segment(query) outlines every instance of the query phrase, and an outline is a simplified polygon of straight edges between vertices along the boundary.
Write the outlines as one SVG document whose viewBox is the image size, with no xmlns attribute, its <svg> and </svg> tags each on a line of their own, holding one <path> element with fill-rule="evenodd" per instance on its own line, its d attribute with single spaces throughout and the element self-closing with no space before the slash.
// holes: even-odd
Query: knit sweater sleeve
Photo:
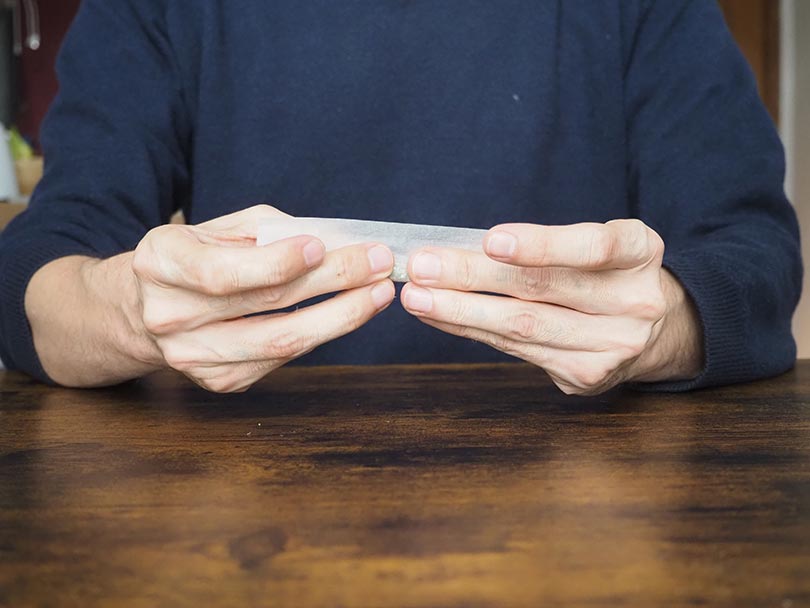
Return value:
<svg viewBox="0 0 810 608">
<path fill-rule="evenodd" d="M 24 308 L 24 293 L 33 274 L 43 265 L 58 258 L 78 254 L 104 258 L 133 248 L 148 229 L 166 221 L 188 190 L 187 155 L 183 152 L 190 133 L 168 36 L 163 23 L 161 3 L 156 0 L 119 1 L 85 0 L 65 41 L 57 66 L 61 89 L 43 125 L 42 134 L 46 170 L 27 211 L 13 221 L 0 236 L 0 356 L 8 367 L 26 372 L 42 380 L 48 380 L 37 357 Z"/>
<path fill-rule="evenodd" d="M 664 264 L 681 282 L 697 307 L 704 332 L 705 366 L 697 378 L 685 382 L 651 385 L 657 390 L 681 390 L 757 379 L 787 371 L 795 361 L 795 344 L 791 334 L 791 319 L 800 294 L 802 273 L 796 214 L 783 193 L 784 155 L 775 128 L 758 96 L 753 75 L 727 29 L 717 3 L 700 0 L 653 0 L 640 6 L 637 23 L 627 55 L 625 89 L 631 195 L 638 216 L 661 234 L 666 244 Z"/>
</svg>

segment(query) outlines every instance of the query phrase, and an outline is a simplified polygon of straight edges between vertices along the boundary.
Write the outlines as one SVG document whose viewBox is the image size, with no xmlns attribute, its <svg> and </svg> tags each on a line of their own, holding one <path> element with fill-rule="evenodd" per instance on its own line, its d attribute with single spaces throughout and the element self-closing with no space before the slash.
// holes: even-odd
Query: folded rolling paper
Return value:
<svg viewBox="0 0 810 608">
<path fill-rule="evenodd" d="M 390 278 L 395 281 L 402 282 L 408 281 L 407 269 L 408 259 L 413 252 L 424 247 L 442 247 L 462 249 L 473 251 L 483 251 L 482 242 L 488 230 L 454 227 L 331 218 L 281 217 L 260 223 L 256 243 L 261 246 L 290 237 L 301 235 L 311 235 L 320 239 L 328 251 L 354 244 L 370 242 L 382 243 L 390 248 L 394 256 L 394 267 Z"/>
</svg>

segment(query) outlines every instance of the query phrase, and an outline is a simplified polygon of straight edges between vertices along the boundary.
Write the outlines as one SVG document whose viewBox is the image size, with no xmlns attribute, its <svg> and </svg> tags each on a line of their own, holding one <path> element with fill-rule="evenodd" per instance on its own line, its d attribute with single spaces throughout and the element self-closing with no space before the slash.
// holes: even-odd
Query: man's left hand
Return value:
<svg viewBox="0 0 810 608">
<path fill-rule="evenodd" d="M 597 394 L 625 381 L 654 381 L 687 379 L 698 375 L 703 365 L 701 325 L 693 305 L 676 279 L 662 265 L 664 243 L 658 234 L 639 220 L 615 220 L 605 224 L 589 223 L 564 226 L 545 226 L 529 224 L 504 224 L 491 229 L 484 240 L 485 254 L 452 249 L 425 249 L 412 256 L 408 264 L 411 282 L 402 289 L 402 305 L 423 322 L 449 333 L 475 340 L 542 367 L 560 389 L 569 394 Z"/>
</svg>

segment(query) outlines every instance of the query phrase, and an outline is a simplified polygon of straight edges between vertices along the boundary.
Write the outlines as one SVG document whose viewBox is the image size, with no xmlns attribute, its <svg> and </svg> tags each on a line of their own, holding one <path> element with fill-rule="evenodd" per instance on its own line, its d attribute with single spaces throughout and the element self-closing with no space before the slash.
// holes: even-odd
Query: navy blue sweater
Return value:
<svg viewBox="0 0 810 608">
<path fill-rule="evenodd" d="M 560 224 L 637 216 L 660 233 L 667 244 L 665 263 L 695 300 L 704 326 L 706 365 L 696 380 L 660 386 L 671 390 L 753 379 L 787 370 L 796 356 L 789 323 L 800 292 L 801 274 L 796 217 L 782 190 L 784 163 L 779 139 L 757 95 L 752 75 L 727 31 L 714 0 L 239 0 L 85 0 L 58 62 L 61 90 L 43 128 L 47 170 L 30 206 L 0 237 L 0 355 L 7 364 L 45 380 L 24 314 L 23 297 L 29 277 L 46 262 L 71 253 L 105 257 L 133 248 L 149 228 L 164 222 L 180 207 L 193 224 L 263 201 L 294 215 L 331 216 L 482 227 L 508 221 Z M 498 360 L 505 357 L 487 347 L 438 332 L 412 319 L 396 304 L 363 328 L 308 355 L 309 364 Z"/>
</svg>

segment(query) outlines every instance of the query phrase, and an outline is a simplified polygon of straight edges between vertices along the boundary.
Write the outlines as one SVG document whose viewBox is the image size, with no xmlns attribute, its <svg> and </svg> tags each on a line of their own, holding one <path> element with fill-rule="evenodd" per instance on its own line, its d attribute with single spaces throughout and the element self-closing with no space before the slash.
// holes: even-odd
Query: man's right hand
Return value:
<svg viewBox="0 0 810 608">
<path fill-rule="evenodd" d="M 246 390 L 266 374 L 322 344 L 357 329 L 390 304 L 394 296 L 394 286 L 387 278 L 392 270 L 393 256 L 386 247 L 376 244 L 357 245 L 326 253 L 320 240 L 310 236 L 295 237 L 258 248 L 255 243 L 258 222 L 285 214 L 269 206 L 258 206 L 195 226 L 168 225 L 155 228 L 144 237 L 134 252 L 102 261 L 88 260 L 87 283 L 97 289 L 111 274 L 124 275 L 131 285 L 118 285 L 124 295 L 118 305 L 127 331 L 112 331 L 116 335 L 135 336 L 127 356 L 138 363 L 133 369 L 170 367 L 179 370 L 203 388 L 220 393 Z M 75 385 L 109 384 L 107 378 L 96 381 L 64 381 L 50 370 L 42 351 L 48 353 L 47 327 L 37 327 L 36 319 L 43 318 L 41 301 L 30 306 L 26 301 L 38 351 L 48 372 L 59 383 Z M 334 292 L 343 292 L 325 301 L 287 313 L 255 314 L 287 308 L 313 297 Z M 29 289 L 41 292 L 46 277 L 35 276 Z M 115 293 L 105 293 L 102 298 L 115 303 Z M 115 291 L 114 283 L 105 291 Z M 127 378 L 112 376 L 119 381 Z"/>
</svg>

